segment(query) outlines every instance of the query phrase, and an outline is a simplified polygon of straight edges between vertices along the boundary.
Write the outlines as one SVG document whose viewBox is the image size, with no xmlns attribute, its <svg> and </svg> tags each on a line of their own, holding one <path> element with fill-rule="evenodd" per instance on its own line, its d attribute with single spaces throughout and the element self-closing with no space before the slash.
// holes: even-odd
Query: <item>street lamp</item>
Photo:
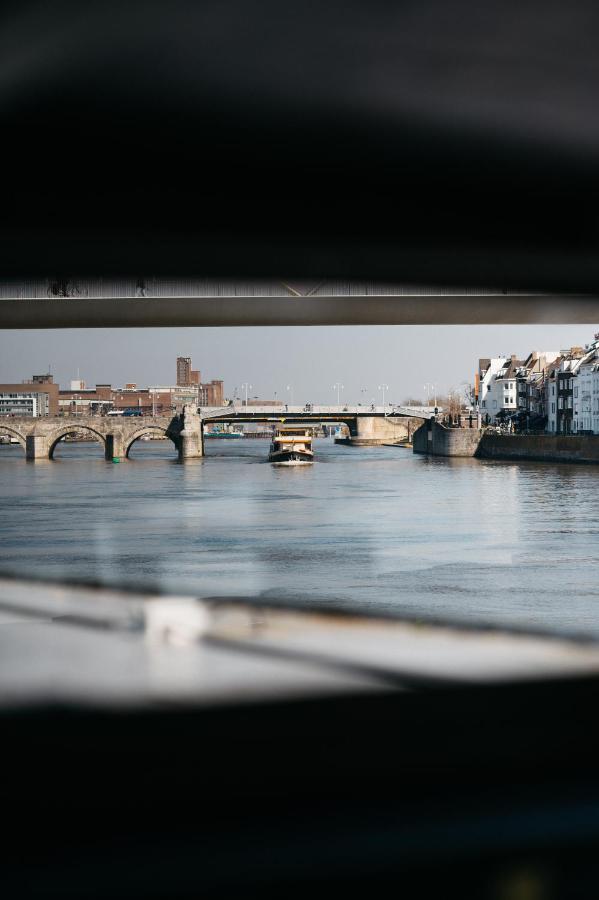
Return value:
<svg viewBox="0 0 599 900">
<path fill-rule="evenodd" d="M 384 383 L 383 384 L 378 386 L 378 390 L 382 391 L 382 395 L 383 409 L 385 406 L 385 392 L 389 390 L 389 385 Z"/>
<path fill-rule="evenodd" d="M 245 405 L 247 408 L 248 402 L 248 390 L 252 388 L 252 385 L 246 382 L 241 385 L 242 389 L 246 390 L 245 391 Z"/>
<path fill-rule="evenodd" d="M 333 386 L 333 390 L 337 390 L 337 405 L 340 406 L 340 391 L 344 389 L 344 385 L 339 382 L 336 382 Z"/>
<path fill-rule="evenodd" d="M 424 384 L 424 389 L 427 393 L 427 406 L 430 406 L 430 397 L 432 393 L 434 396 L 434 406 L 436 407 L 437 404 L 436 399 L 436 385 L 431 383 Z"/>
</svg>

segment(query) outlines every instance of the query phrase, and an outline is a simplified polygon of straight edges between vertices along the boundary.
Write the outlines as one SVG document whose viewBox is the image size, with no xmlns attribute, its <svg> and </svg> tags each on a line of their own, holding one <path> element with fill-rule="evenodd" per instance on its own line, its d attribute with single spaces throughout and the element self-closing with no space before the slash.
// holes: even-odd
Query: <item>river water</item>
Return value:
<svg viewBox="0 0 599 900">
<path fill-rule="evenodd" d="M 267 463 L 268 440 L 206 441 L 206 458 L 179 465 L 170 442 L 136 443 L 130 462 L 117 464 L 104 461 L 100 444 L 60 444 L 55 462 L 27 463 L 19 446 L 0 446 L 0 568 L 3 572 L 126 583 L 207 597 L 258 597 L 273 602 L 391 611 L 423 617 L 510 624 L 599 635 L 599 470 L 592 467 L 419 457 L 401 448 L 345 448 L 325 439 L 315 441 L 317 460 L 312 467 L 278 468 Z"/>
</svg>

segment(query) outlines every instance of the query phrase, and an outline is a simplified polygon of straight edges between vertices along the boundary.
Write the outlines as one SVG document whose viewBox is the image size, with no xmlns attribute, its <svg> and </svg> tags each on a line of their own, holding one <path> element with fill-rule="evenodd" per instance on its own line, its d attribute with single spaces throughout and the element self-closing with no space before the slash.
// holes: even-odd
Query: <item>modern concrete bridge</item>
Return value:
<svg viewBox="0 0 599 900">
<path fill-rule="evenodd" d="M 248 406 L 237 404 L 220 410 L 210 409 L 202 409 L 202 417 L 205 423 L 238 423 L 242 422 L 300 424 L 306 423 L 323 424 L 339 423 L 346 424 L 349 430 L 349 437 L 346 442 L 352 445 L 374 445 L 403 440 L 408 434 L 407 418 L 428 419 L 435 416 L 435 407 L 414 407 L 386 405 L 322 405 Z"/>
<path fill-rule="evenodd" d="M 189 278 L 163 278 L 141 275 L 136 278 L 45 278 L 0 280 L 0 319 L 3 328 L 32 328 L 229 326 L 403 324 L 483 324 L 549 322 L 562 324 L 566 309 L 568 322 L 589 323 L 597 320 L 599 303 L 596 296 L 547 294 L 539 291 L 519 291 L 503 287 L 475 288 L 471 286 L 441 288 L 437 286 L 343 280 L 324 278 L 308 280 Z"/>
<path fill-rule="evenodd" d="M 52 459 L 57 444 L 67 435 L 84 432 L 103 444 L 106 459 L 126 459 L 133 444 L 145 435 L 162 434 L 174 442 L 181 460 L 200 458 L 204 453 L 204 423 L 260 422 L 265 423 L 346 423 L 350 431 L 350 442 L 360 444 L 378 444 L 401 439 L 407 430 L 403 423 L 407 416 L 428 419 L 435 414 L 430 407 L 330 406 L 247 407 L 237 405 L 223 408 L 205 408 L 200 412 L 189 405 L 174 416 L 127 417 L 123 416 L 68 417 L 47 417 L 43 418 L 9 417 L 0 419 L 0 434 L 8 434 L 15 437 L 24 450 L 28 460 Z"/>
<path fill-rule="evenodd" d="M 64 437 L 75 433 L 86 432 L 94 439 L 100 441 L 104 447 L 106 459 L 126 460 L 133 444 L 145 435 L 160 434 L 172 439 L 181 460 L 203 457 L 203 436 L 202 421 L 196 410 L 186 406 L 182 413 L 173 416 L 157 417 L 76 417 L 72 418 L 58 417 L 37 418 L 13 417 L 0 419 L 0 433 L 13 435 L 24 448 L 27 460 L 52 459 L 56 446 Z"/>
</svg>

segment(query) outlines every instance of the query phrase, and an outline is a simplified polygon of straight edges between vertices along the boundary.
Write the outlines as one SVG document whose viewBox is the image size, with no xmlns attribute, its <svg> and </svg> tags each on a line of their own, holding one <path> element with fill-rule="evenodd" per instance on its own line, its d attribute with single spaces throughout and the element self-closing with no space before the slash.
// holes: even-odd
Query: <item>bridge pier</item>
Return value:
<svg viewBox="0 0 599 900">
<path fill-rule="evenodd" d="M 361 416 L 356 418 L 356 433 L 346 438 L 336 438 L 336 443 L 352 446 L 375 446 L 390 443 L 395 443 L 408 439 L 408 419 L 400 418 L 368 416 Z"/>
<path fill-rule="evenodd" d="M 109 461 L 116 459 L 122 460 L 126 459 L 126 449 L 125 442 L 122 435 L 117 433 L 110 434 L 107 434 L 105 440 L 105 459 Z"/>
<path fill-rule="evenodd" d="M 26 435 L 26 459 L 31 461 L 43 459 L 47 461 L 50 457 L 50 447 L 47 435 L 33 434 Z"/>
<path fill-rule="evenodd" d="M 184 410 L 183 425 L 183 429 L 179 432 L 178 449 L 180 461 L 201 458 L 204 456 L 204 431 L 202 418 L 191 407 L 186 406 Z"/>
</svg>

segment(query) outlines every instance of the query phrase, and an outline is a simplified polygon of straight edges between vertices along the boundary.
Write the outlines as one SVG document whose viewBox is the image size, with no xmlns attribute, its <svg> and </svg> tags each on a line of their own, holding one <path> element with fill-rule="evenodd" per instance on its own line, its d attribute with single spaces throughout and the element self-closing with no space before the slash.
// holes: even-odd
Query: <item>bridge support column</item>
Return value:
<svg viewBox="0 0 599 900">
<path fill-rule="evenodd" d="M 183 413 L 183 427 L 179 434 L 178 448 L 180 461 L 192 459 L 202 458 L 204 454 L 204 437 L 203 420 L 191 406 L 185 406 Z"/>
<path fill-rule="evenodd" d="M 357 433 L 345 439 L 340 439 L 336 442 L 352 446 L 375 446 L 408 440 L 408 420 L 402 417 L 397 418 L 378 416 L 358 416 L 357 421 Z"/>
<path fill-rule="evenodd" d="M 49 459 L 49 442 L 46 435 L 30 434 L 26 436 L 26 460 L 32 460 Z"/>
<path fill-rule="evenodd" d="M 105 444 L 105 459 L 109 461 L 116 459 L 122 460 L 126 459 L 126 455 L 125 442 L 122 435 L 114 433 L 106 435 Z"/>
</svg>

